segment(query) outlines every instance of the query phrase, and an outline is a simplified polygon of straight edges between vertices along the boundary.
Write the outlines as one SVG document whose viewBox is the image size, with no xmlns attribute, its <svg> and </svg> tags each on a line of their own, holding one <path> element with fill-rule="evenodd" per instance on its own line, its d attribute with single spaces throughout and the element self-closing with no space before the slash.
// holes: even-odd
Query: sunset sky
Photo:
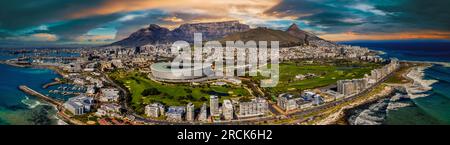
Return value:
<svg viewBox="0 0 450 145">
<path fill-rule="evenodd" d="M 441 39 L 450 40 L 450 0 L 316 0 L 8 0 L 1 0 L 0 5 L 0 46 L 70 45 L 89 44 L 107 44 L 123 38 L 140 28 L 145 27 L 152 23 L 173 29 L 183 23 L 210 22 L 232 20 L 238 20 L 253 27 L 263 26 L 283 30 L 293 23 L 298 24 L 302 29 L 312 32 L 325 39 L 335 41 L 366 40 L 392 40 L 415 39 Z"/>
</svg>

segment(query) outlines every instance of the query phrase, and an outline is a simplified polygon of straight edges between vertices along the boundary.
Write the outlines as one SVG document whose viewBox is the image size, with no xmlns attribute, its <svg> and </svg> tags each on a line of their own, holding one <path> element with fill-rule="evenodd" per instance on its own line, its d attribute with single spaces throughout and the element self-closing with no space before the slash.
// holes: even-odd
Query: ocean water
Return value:
<svg viewBox="0 0 450 145">
<path fill-rule="evenodd" d="M 428 96 L 413 99 L 409 99 L 398 101 L 384 100 L 376 103 L 370 106 L 360 108 L 360 110 L 353 112 L 353 117 L 357 116 L 361 116 L 361 112 L 365 110 L 372 112 L 371 116 L 382 116 L 383 120 L 379 124 L 418 124 L 422 125 L 433 124 L 450 124 L 450 67 L 436 64 L 424 71 L 424 80 L 436 80 L 437 82 L 431 85 L 432 89 L 430 91 L 424 92 Z M 379 50 L 385 52 L 382 56 L 386 58 L 395 57 L 401 60 L 422 61 L 429 61 L 450 63 L 450 42 L 404 42 L 358 42 L 344 43 L 347 44 L 368 47 L 373 50 Z M 408 104 L 407 106 L 391 110 L 381 109 L 372 109 L 377 105 L 387 105 L 390 103 L 401 103 Z M 370 120 L 371 117 L 364 117 Z"/>
<path fill-rule="evenodd" d="M 21 68 L 0 64 L 0 106 L 0 124 L 35 124 L 31 121 L 33 114 L 37 111 L 45 111 L 50 112 L 53 110 L 46 107 L 43 107 L 45 104 L 35 99 L 31 96 L 27 96 L 25 93 L 21 92 L 18 88 L 19 85 L 26 85 L 42 93 L 46 91 L 42 89 L 42 85 L 46 83 L 51 82 L 53 78 L 57 77 L 59 76 L 50 70 L 43 69 Z"/>
<path fill-rule="evenodd" d="M 26 85 L 35 90 L 43 94 L 48 95 L 57 99 L 65 100 L 72 96 L 66 96 L 58 94 L 50 94 L 49 90 L 56 89 L 60 86 L 53 86 L 46 89 L 41 88 L 43 85 L 50 82 L 55 78 L 60 77 L 58 74 L 51 70 L 47 69 L 25 68 L 15 67 L 3 64 L 0 64 L 0 125 L 4 125 L 8 124 L 17 125 L 44 124 L 56 124 L 57 119 L 55 117 L 56 111 L 54 107 L 44 102 L 40 101 L 33 96 L 29 96 L 18 89 L 18 86 L 22 85 Z M 8 55 L 0 55 L 0 59 L 2 60 L 14 58 L 14 56 Z M 59 85 L 62 86 L 72 87 L 67 85 Z"/>
</svg>

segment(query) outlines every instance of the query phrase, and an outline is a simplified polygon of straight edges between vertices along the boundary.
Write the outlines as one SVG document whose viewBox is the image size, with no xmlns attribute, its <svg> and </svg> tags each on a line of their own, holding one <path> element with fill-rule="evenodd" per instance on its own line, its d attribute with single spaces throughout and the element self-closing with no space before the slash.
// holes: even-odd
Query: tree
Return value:
<svg viewBox="0 0 450 145">
<path fill-rule="evenodd" d="M 192 90 L 190 89 L 184 89 L 186 93 L 190 94 L 191 92 L 192 94 Z"/>
<path fill-rule="evenodd" d="M 201 97 L 200 100 L 200 101 L 205 102 L 209 100 L 205 97 Z"/>
<path fill-rule="evenodd" d="M 31 124 L 38 125 L 49 125 L 53 122 L 52 121 L 49 117 L 49 115 L 48 111 L 51 110 L 51 106 L 42 106 L 44 107 L 40 107 L 35 110 L 32 111 L 31 118 L 30 118 L 27 120 L 33 123 Z"/>
<path fill-rule="evenodd" d="M 143 96 L 158 95 L 162 93 L 158 90 L 159 89 L 154 88 L 148 88 L 144 90 L 141 94 Z"/>
<path fill-rule="evenodd" d="M 242 97 L 238 100 L 241 102 L 249 102 L 252 100 L 248 97 Z"/>
<path fill-rule="evenodd" d="M 189 100 L 195 101 L 194 100 L 196 99 L 190 94 L 185 97 Z"/>
</svg>

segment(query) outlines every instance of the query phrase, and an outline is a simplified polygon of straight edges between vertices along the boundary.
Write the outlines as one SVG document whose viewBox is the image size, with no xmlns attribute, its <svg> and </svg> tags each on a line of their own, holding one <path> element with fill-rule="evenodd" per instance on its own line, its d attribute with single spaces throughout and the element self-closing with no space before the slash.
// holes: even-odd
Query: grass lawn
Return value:
<svg viewBox="0 0 450 145">
<path fill-rule="evenodd" d="M 188 84 L 162 84 L 151 80 L 146 77 L 138 72 L 133 72 L 117 71 L 109 74 L 109 76 L 113 79 L 127 87 L 131 95 L 131 105 L 135 108 L 137 112 L 142 114 L 145 105 L 155 102 L 159 102 L 167 106 L 183 106 L 190 102 L 194 103 L 196 108 L 200 108 L 204 102 L 208 104 L 209 96 L 212 94 L 217 94 L 221 100 L 231 98 L 231 97 L 248 96 L 249 92 L 243 88 L 239 86 L 229 86 L 231 85 L 220 86 L 206 85 L 192 86 Z M 162 94 L 156 95 L 144 96 L 140 94 L 147 88 L 156 88 Z"/>
<path fill-rule="evenodd" d="M 277 86 L 272 88 L 267 88 L 267 91 L 275 95 L 286 92 L 297 93 L 302 90 L 315 88 L 330 85 L 336 83 L 338 80 L 356 78 L 362 78 L 365 74 L 369 74 L 371 70 L 380 67 L 380 64 L 370 63 L 355 63 L 343 65 L 332 64 L 304 64 L 288 62 L 286 63 L 281 63 L 279 69 L 280 67 L 280 78 L 279 82 Z M 296 79 L 295 77 L 300 74 L 305 75 L 309 73 L 316 75 L 313 77 L 302 79 L 304 80 Z M 255 77 L 253 78 L 257 80 L 265 79 L 259 76 Z"/>
<path fill-rule="evenodd" d="M 418 65 L 412 64 L 403 63 L 400 67 L 398 71 L 394 72 L 394 75 L 386 80 L 386 83 L 399 84 L 409 83 L 412 81 L 405 78 L 402 76 L 409 72 L 410 68 L 417 66 Z"/>
</svg>

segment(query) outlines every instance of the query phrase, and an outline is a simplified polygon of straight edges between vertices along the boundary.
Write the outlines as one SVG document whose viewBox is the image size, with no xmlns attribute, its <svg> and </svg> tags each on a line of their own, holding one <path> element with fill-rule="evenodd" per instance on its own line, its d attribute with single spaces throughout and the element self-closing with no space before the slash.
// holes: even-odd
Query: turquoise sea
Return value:
<svg viewBox="0 0 450 145">
<path fill-rule="evenodd" d="M 422 124 L 426 125 L 435 124 L 450 124 L 450 70 L 449 65 L 445 66 L 440 64 L 436 64 L 424 71 L 424 80 L 434 80 L 437 82 L 431 85 L 432 89 L 423 93 L 428 96 L 414 99 L 403 99 L 396 101 L 385 99 L 371 105 L 360 108 L 353 113 L 349 122 L 354 121 L 354 118 L 361 116 L 361 118 L 365 118 L 377 124 Z M 408 42 L 406 41 L 401 41 L 399 42 L 359 42 L 345 43 L 348 44 L 362 46 L 375 50 L 379 50 L 386 53 L 382 56 L 386 58 L 395 57 L 401 60 L 422 61 L 426 61 L 450 63 L 450 42 L 446 41 L 431 42 L 421 41 Z M 390 103 L 393 104 L 399 103 L 408 104 L 408 106 L 390 110 L 386 108 Z"/>
<path fill-rule="evenodd" d="M 25 68 L 15 67 L 3 64 L 0 64 L 0 125 L 11 124 L 27 125 L 34 124 L 56 124 L 57 120 L 55 116 L 56 111 L 54 107 L 43 102 L 36 100 L 33 96 L 29 96 L 18 89 L 18 85 L 26 85 L 35 90 L 43 94 L 49 94 L 50 90 L 56 89 L 60 86 L 53 86 L 46 89 L 42 89 L 42 85 L 51 82 L 54 78 L 61 77 L 51 70 L 47 69 Z M 57 94 L 51 94 L 52 97 L 59 99 L 64 100 L 70 97 Z M 0 59 L 3 60 L 13 58 L 14 56 L 3 54 L 5 53 L 0 53 Z"/>
</svg>

